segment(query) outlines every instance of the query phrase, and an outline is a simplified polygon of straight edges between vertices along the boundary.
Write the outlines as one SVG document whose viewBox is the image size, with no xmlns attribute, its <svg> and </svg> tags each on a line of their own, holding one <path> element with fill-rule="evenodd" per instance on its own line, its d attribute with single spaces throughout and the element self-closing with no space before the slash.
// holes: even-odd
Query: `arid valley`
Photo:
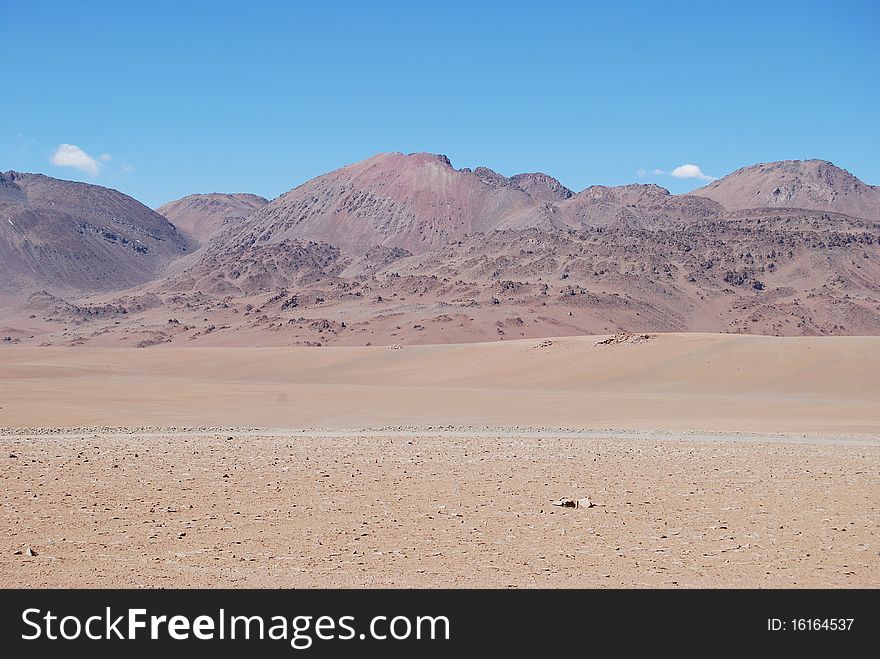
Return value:
<svg viewBox="0 0 880 659">
<path fill-rule="evenodd" d="M 880 136 L 879 124 L 880 3 L 869 0 L 737 2 L 357 2 L 26 1 L 3 7 L 4 54 L 0 134 L 0 647 L 14 657 L 222 656 L 555 657 L 582 651 L 704 653 L 857 656 L 880 641 Z"/>
<path fill-rule="evenodd" d="M 324 174 L 271 201 L 247 193 L 193 195 L 152 210 L 115 190 L 13 171 L 0 175 L 0 478 L 4 486 L 0 580 L 2 587 L 878 587 L 880 578 L 880 189 L 823 160 L 789 161 L 749 166 L 690 194 L 673 195 L 656 185 L 593 186 L 576 194 L 546 174 L 501 175 L 487 168 L 456 169 L 444 155 L 390 153 Z"/>
</svg>

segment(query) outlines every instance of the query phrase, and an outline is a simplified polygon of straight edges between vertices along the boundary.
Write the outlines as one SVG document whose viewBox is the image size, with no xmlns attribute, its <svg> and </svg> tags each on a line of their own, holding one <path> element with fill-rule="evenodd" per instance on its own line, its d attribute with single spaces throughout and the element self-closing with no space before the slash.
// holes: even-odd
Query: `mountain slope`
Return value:
<svg viewBox="0 0 880 659">
<path fill-rule="evenodd" d="M 241 193 L 228 194 L 222 193 L 210 193 L 206 194 L 193 194 L 160 206 L 156 211 L 168 219 L 182 232 L 199 244 L 204 245 L 217 234 L 229 228 L 270 202 L 266 199 L 253 194 Z"/>
<path fill-rule="evenodd" d="M 608 187 L 604 186 L 592 186 L 563 201 L 559 206 L 568 224 L 574 227 L 597 227 L 620 226 L 642 227 L 655 225 L 662 226 L 674 223 L 700 221 L 721 216 L 725 209 L 716 202 L 709 199 L 670 194 L 668 190 L 657 185 L 631 184 L 623 186 Z"/>
<path fill-rule="evenodd" d="M 380 248 L 357 258 L 324 243 L 287 240 L 268 247 L 258 242 L 228 261 L 199 260 L 195 267 L 123 294 L 104 294 L 74 305 L 44 296 L 34 298 L 19 318 L 5 318 L 1 331 L 14 342 L 31 343 L 150 346 L 169 343 L 175 345 L 371 345 L 445 343 L 621 332 L 724 332 L 783 335 L 880 335 L 880 223 L 832 213 L 794 209 L 750 209 L 727 213 L 721 218 L 647 228 L 623 226 L 582 229 L 520 229 L 475 234 L 432 251 L 411 255 L 399 248 Z"/>
<path fill-rule="evenodd" d="M 478 171 L 456 170 L 444 156 L 421 153 L 411 154 L 385 153 L 315 178 L 281 196 L 251 216 L 242 232 L 224 243 L 221 249 L 230 250 L 257 241 L 272 244 L 289 238 L 329 243 L 354 253 L 364 253 L 378 245 L 403 248 L 414 253 L 427 251 L 474 233 L 501 227 L 514 228 L 540 222 L 540 203 L 507 179 L 481 167 Z"/>
<path fill-rule="evenodd" d="M 705 197 L 716 201 L 731 210 L 764 207 L 785 207 L 838 212 L 855 217 L 875 220 L 880 218 L 880 186 L 867 185 L 849 172 L 823 160 L 789 160 L 754 165 L 740 169 L 702 188 L 683 196 Z"/>
<path fill-rule="evenodd" d="M 188 241 L 168 220 L 130 197 L 115 190 L 94 185 L 60 180 L 41 175 L 8 172 L 0 176 L 0 297 L 7 299 L 20 297 L 37 290 L 45 290 L 74 296 L 99 291 L 119 290 L 157 278 L 168 263 L 190 251 Z"/>
</svg>

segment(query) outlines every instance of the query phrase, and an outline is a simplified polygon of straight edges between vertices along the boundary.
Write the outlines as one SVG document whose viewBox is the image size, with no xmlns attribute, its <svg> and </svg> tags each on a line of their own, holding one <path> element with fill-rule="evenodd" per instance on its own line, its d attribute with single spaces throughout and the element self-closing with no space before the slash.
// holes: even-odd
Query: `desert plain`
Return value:
<svg viewBox="0 0 880 659">
<path fill-rule="evenodd" d="M 7 346 L 0 350 L 0 478 L 3 483 L 0 552 L 0 587 L 877 587 L 880 581 L 880 337 L 776 337 L 751 335 L 650 333 L 433 345 L 345 347 L 184 347 L 120 348 Z M 570 508 L 551 505 L 556 499 L 588 497 L 594 505 Z"/>
<path fill-rule="evenodd" d="M 755 9 L 601 3 L 505 3 L 504 8 L 437 4 L 289 3 L 206 12 L 202 3 L 118 3 L 55 3 L 46 10 L 33 1 L 9 3 L 4 85 L 14 91 L 0 124 L 0 588 L 217 588 L 341 588 L 880 589 L 880 138 L 876 118 L 879 4 L 852 1 L 837 15 L 825 5 L 767 3 Z M 590 611 L 559 609 L 558 623 L 595 645 Z M 521 653 L 528 635 L 504 631 Z M 797 616 L 855 614 L 803 609 Z M 732 617 L 717 638 L 740 632 Z M 537 640 L 564 640 L 556 626 Z"/>
</svg>

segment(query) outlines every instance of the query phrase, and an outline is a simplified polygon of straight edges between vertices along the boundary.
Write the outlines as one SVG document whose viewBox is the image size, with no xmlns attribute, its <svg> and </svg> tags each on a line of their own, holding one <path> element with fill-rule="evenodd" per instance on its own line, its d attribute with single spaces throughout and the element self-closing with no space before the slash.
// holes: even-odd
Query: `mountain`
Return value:
<svg viewBox="0 0 880 659">
<path fill-rule="evenodd" d="M 157 278 L 167 264 L 191 250 L 188 241 L 167 219 L 130 197 L 115 190 L 94 185 L 60 180 L 37 174 L 10 172 L 0 174 L 0 299 L 20 298 L 30 292 L 43 290 L 75 296 L 88 293 L 126 288 Z"/>
<path fill-rule="evenodd" d="M 486 167 L 455 169 L 445 156 L 425 153 L 385 153 L 314 178 L 277 198 L 237 224 L 237 230 L 226 232 L 204 257 L 226 268 L 238 253 L 246 252 L 257 261 L 274 261 L 273 245 L 285 243 L 288 250 L 295 244 L 329 244 L 357 257 L 377 247 L 401 249 L 413 254 L 428 252 L 472 235 L 495 230 L 533 228 L 576 228 L 621 225 L 636 226 L 697 221 L 719 216 L 725 209 L 713 200 L 671 194 L 658 186 L 634 185 L 615 187 L 595 186 L 576 194 L 546 173 L 526 173 L 507 177 Z M 174 220 L 176 209 L 161 208 Z"/>
<path fill-rule="evenodd" d="M 551 176 L 541 173 L 519 174 L 508 178 L 486 167 L 455 169 L 445 155 L 385 153 L 312 179 L 262 207 L 240 224 L 238 231 L 226 233 L 207 258 L 227 262 L 231 256 L 245 249 L 258 260 L 271 259 L 271 246 L 288 241 L 326 243 L 354 255 L 362 255 L 377 247 L 402 249 L 414 254 L 427 252 L 478 233 L 507 229 L 611 226 L 620 223 L 631 226 L 707 219 L 725 212 L 722 206 L 708 199 L 670 195 L 665 189 L 653 186 L 592 187 L 576 195 Z M 253 245 L 259 246 L 260 256 L 254 255 Z"/>
<path fill-rule="evenodd" d="M 604 186 L 592 186 L 560 203 L 559 208 L 570 226 L 583 227 L 629 226 L 633 227 L 660 226 L 683 222 L 691 222 L 720 217 L 726 210 L 713 200 L 681 195 L 672 195 L 664 188 L 651 184 L 631 184 L 623 186 L 608 187 Z"/>
<path fill-rule="evenodd" d="M 266 199 L 253 194 L 241 193 L 228 194 L 224 193 L 210 193 L 206 194 L 193 194 L 160 206 L 156 211 L 168 219 L 181 231 L 198 244 L 203 245 L 216 235 L 234 225 L 270 202 Z"/>
<path fill-rule="evenodd" d="M 509 180 L 482 167 L 477 170 L 456 170 L 445 156 L 422 153 L 409 154 L 385 153 L 317 177 L 284 194 L 253 214 L 237 236 L 228 238 L 219 249 L 233 249 L 256 242 L 269 245 L 285 240 L 302 240 L 328 243 L 355 253 L 364 253 L 378 245 L 403 248 L 413 253 L 425 252 L 472 234 L 499 228 L 520 228 L 541 222 L 540 203 Z"/>
<path fill-rule="evenodd" d="M 867 219 L 880 219 L 880 187 L 866 184 L 850 173 L 824 160 L 787 160 L 744 167 L 708 185 L 688 194 L 715 200 L 730 210 L 765 207 L 782 207 L 829 211 Z"/>
<path fill-rule="evenodd" d="M 541 173 L 524 173 L 512 176 L 510 179 L 515 185 L 526 192 L 536 200 L 554 203 L 560 202 L 573 196 L 573 192 L 551 176 Z"/>
</svg>

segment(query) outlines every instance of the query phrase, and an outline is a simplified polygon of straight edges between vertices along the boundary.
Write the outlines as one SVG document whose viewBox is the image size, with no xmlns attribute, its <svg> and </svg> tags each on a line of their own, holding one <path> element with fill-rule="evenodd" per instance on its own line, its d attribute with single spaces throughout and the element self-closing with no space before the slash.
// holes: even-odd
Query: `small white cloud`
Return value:
<svg viewBox="0 0 880 659">
<path fill-rule="evenodd" d="M 112 158 L 110 154 L 104 153 L 99 156 L 99 159 L 104 162 L 106 162 L 112 160 Z"/>
<path fill-rule="evenodd" d="M 50 158 L 51 164 L 61 167 L 70 167 L 84 172 L 93 177 L 97 176 L 99 172 L 100 166 L 99 162 L 94 158 L 77 146 L 70 144 L 60 144 Z"/>
<path fill-rule="evenodd" d="M 135 167 L 130 164 L 124 161 L 121 167 L 121 171 L 124 173 L 130 173 L 135 171 Z"/>
<path fill-rule="evenodd" d="M 658 168 L 657 168 L 653 170 L 653 174 L 656 176 L 662 175 L 666 173 L 666 172 Z"/>
<path fill-rule="evenodd" d="M 638 178 L 644 178 L 648 174 L 647 170 L 643 169 L 638 169 L 636 173 Z"/>
<path fill-rule="evenodd" d="M 676 178 L 685 179 L 699 179 L 705 181 L 711 181 L 716 178 L 705 174 L 701 171 L 700 167 L 694 164 L 685 164 L 673 169 L 670 173 L 670 175 Z"/>
</svg>

